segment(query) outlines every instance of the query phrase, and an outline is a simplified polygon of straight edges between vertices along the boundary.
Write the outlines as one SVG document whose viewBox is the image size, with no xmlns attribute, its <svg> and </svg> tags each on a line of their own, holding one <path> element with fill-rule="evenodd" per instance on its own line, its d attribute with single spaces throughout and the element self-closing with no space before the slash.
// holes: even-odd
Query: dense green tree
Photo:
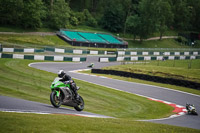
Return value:
<svg viewBox="0 0 200 133">
<path fill-rule="evenodd" d="M 124 19 L 125 13 L 124 13 L 122 5 L 116 1 L 107 1 L 107 6 L 105 7 L 105 11 L 101 22 L 103 27 L 108 30 L 112 32 L 117 32 L 122 31 L 124 23 Z"/>
<path fill-rule="evenodd" d="M 42 25 L 42 18 L 45 17 L 45 12 L 43 4 L 44 3 L 40 0 L 28 0 L 24 1 L 23 13 L 21 17 L 21 26 L 25 28 L 40 28 Z"/>
<path fill-rule="evenodd" d="M 81 25 L 85 25 L 93 27 L 97 26 L 97 22 L 96 20 L 86 8 L 85 10 L 82 11 L 84 12 L 70 12 L 70 24 L 74 26 Z"/>
<path fill-rule="evenodd" d="M 160 31 L 160 36 L 162 39 L 162 35 L 170 26 L 177 30 L 186 31 L 184 30 L 195 31 L 200 31 L 200 1 L 198 0 L 0 0 L 0 25 L 7 25 L 20 26 L 24 28 L 37 28 L 41 27 L 60 28 L 64 28 L 71 25 L 75 26 L 80 25 L 96 26 L 96 25 L 100 24 L 106 29 L 113 32 L 122 32 L 126 33 L 126 29 L 133 34 L 138 36 L 142 39 L 146 38 L 149 35 L 156 31 Z M 130 29 L 130 26 L 138 30 L 137 32 Z"/>
<path fill-rule="evenodd" d="M 97 26 L 97 23 L 95 19 L 86 8 L 85 10 L 84 8 L 83 13 L 85 19 L 84 22 L 85 20 L 85 25 L 94 27 Z"/>
<path fill-rule="evenodd" d="M 152 15 L 155 10 L 154 6 L 155 2 L 154 1 L 156 0 L 153 0 L 153 2 L 150 0 L 143 0 L 139 3 L 138 8 L 138 14 L 133 15 L 129 17 L 128 18 L 126 22 L 128 31 L 134 35 L 134 39 L 137 37 L 135 36 L 139 36 L 141 41 L 146 38 L 155 31 L 156 31 L 156 19 L 155 21 L 156 16 Z"/>
<path fill-rule="evenodd" d="M 126 23 L 128 18 L 131 14 L 131 12 L 133 9 L 133 5 L 132 0 L 123 0 L 123 4 L 122 2 L 124 13 L 124 21 L 123 19 L 124 23 L 123 30 L 124 35 L 126 32 L 127 23 Z"/>
<path fill-rule="evenodd" d="M 134 15 L 128 18 L 127 23 L 129 31 L 130 32 L 135 36 L 133 37 L 140 36 L 140 37 L 141 40 L 148 37 L 151 34 L 157 31 L 161 32 L 160 33 L 160 39 L 162 39 L 162 36 L 163 34 L 168 28 L 172 22 L 173 18 L 173 14 L 171 10 L 171 6 L 168 1 L 160 0 L 142 0 L 139 5 L 138 15 Z"/>
<path fill-rule="evenodd" d="M 126 27 L 129 33 L 133 34 L 134 38 L 134 40 L 137 38 L 135 37 L 139 35 L 140 28 L 143 26 L 141 26 L 140 17 L 137 15 L 133 15 L 135 16 L 129 16 L 126 22 L 127 26 L 128 27 Z"/>
<path fill-rule="evenodd" d="M 142 0 L 139 4 L 139 14 L 140 22 L 141 22 L 139 26 L 140 26 L 139 31 L 140 40 L 142 41 L 144 39 L 148 37 L 148 36 L 156 31 L 156 25 L 157 27 L 156 20 L 156 16 L 154 15 L 155 13 L 155 9 L 154 7 L 157 0 Z"/>
<path fill-rule="evenodd" d="M 50 21 L 50 27 L 59 29 L 60 28 L 65 28 L 67 24 L 68 26 L 70 22 L 69 23 L 70 14 L 69 16 L 70 12 L 70 9 L 68 5 L 65 1 L 66 0 L 58 0 L 54 2 L 52 6 L 51 4 L 52 7 L 49 12 L 48 16 L 49 20 L 47 21 Z"/>
<path fill-rule="evenodd" d="M 189 11 L 191 14 L 190 22 L 192 27 L 191 26 L 191 30 L 198 31 L 200 32 L 200 0 L 187 0 L 188 6 Z"/>
<path fill-rule="evenodd" d="M 23 7 L 24 5 L 23 0 L 0 0 L 0 23 L 6 25 L 13 25 L 17 26 L 18 25 L 21 23 L 21 17 L 23 13 Z"/>
<path fill-rule="evenodd" d="M 191 24 L 190 25 L 191 14 L 189 10 L 189 8 L 187 4 L 186 0 L 172 0 L 173 7 L 174 19 L 174 24 L 173 24 L 176 29 L 181 30 L 188 30 L 190 28 Z"/>
<path fill-rule="evenodd" d="M 157 24 L 157 29 L 160 33 L 160 41 L 162 38 L 162 36 L 164 32 L 169 28 L 167 27 L 170 27 L 173 21 L 174 14 L 172 12 L 171 6 L 169 2 L 166 0 L 158 0 L 157 3 L 156 2 L 154 6 L 155 10 L 154 14 L 155 16 L 155 21 L 156 19 L 155 23 Z"/>
<path fill-rule="evenodd" d="M 0 0 L 0 6 L 1 4 L 0 13 L 0 23 L 3 24 L 11 25 L 20 26 L 24 28 L 38 28 L 42 26 L 42 20 L 41 20 L 45 15 L 43 2 L 40 0 L 16 0 L 18 1 L 12 0 L 5 0 L 7 1 Z"/>
</svg>

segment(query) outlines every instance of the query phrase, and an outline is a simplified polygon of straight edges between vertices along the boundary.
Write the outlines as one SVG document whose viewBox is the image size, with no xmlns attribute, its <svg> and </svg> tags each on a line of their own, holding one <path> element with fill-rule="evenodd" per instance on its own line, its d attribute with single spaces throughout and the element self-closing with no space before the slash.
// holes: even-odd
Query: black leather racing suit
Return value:
<svg viewBox="0 0 200 133">
<path fill-rule="evenodd" d="M 70 83 L 70 86 L 75 95 L 75 97 L 76 99 L 78 95 L 77 90 L 77 88 L 75 83 L 72 79 L 71 76 L 70 76 L 66 74 L 63 75 L 65 76 L 61 77 L 63 78 L 59 80 L 64 82 L 67 81 L 71 82 Z"/>
</svg>

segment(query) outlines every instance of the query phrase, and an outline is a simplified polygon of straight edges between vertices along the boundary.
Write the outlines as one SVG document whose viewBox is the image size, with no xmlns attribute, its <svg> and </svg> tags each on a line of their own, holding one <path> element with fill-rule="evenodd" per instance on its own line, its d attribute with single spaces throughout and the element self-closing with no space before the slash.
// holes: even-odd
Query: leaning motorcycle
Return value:
<svg viewBox="0 0 200 133">
<path fill-rule="evenodd" d="M 56 77 L 52 83 L 50 88 L 51 88 L 50 100 L 52 105 L 57 108 L 58 108 L 62 105 L 64 105 L 68 106 L 73 107 L 78 111 L 82 111 L 84 108 L 84 102 L 83 98 L 79 95 L 78 99 L 75 98 L 75 95 L 71 88 L 70 83 L 69 81 L 65 81 L 65 82 L 60 81 L 61 78 Z"/>
<path fill-rule="evenodd" d="M 186 104 L 186 107 L 188 114 L 197 115 L 199 114 L 197 112 L 196 109 L 193 104 Z"/>
</svg>

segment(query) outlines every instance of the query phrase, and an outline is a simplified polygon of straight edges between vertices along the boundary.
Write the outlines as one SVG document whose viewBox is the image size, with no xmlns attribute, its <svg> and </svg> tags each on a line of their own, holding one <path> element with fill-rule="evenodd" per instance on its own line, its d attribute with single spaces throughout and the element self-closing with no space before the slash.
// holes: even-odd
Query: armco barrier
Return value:
<svg viewBox="0 0 200 133">
<path fill-rule="evenodd" d="M 99 62 L 107 62 L 122 61 L 141 61 L 156 60 L 181 60 L 196 59 L 200 59 L 200 56 L 196 56 L 192 55 L 191 56 L 187 56 L 181 55 L 183 56 L 139 56 L 123 57 L 122 56 L 120 57 L 121 56 L 115 57 L 101 57 L 99 58 Z"/>
<path fill-rule="evenodd" d="M 117 56 L 123 56 L 128 55 L 133 56 L 137 55 L 135 56 L 139 55 L 138 56 L 142 55 L 144 56 L 149 55 L 160 56 L 158 55 L 162 56 L 177 55 L 186 55 L 184 56 L 191 55 L 200 55 L 200 50 L 198 49 L 194 50 L 196 49 L 191 50 L 193 51 L 185 49 L 184 51 L 181 51 L 177 49 L 175 50 L 171 49 L 174 51 L 164 51 L 160 52 L 161 48 L 160 51 L 158 48 L 157 50 L 155 49 L 152 51 L 144 51 L 146 50 L 140 51 L 142 50 L 138 49 L 134 51 L 117 51 Z M 165 50 L 167 50 L 166 48 Z"/>
<path fill-rule="evenodd" d="M 200 50 L 198 49 L 191 49 L 193 50 L 187 49 L 183 49 L 186 51 L 178 51 L 178 49 L 174 50 L 169 52 L 170 51 L 166 51 L 162 52 L 158 50 L 160 49 L 155 49 L 155 51 L 142 51 L 139 49 L 135 49 L 139 51 L 126 51 L 128 50 L 122 51 L 104 51 L 92 50 L 82 49 L 64 48 L 58 48 L 50 47 L 46 47 L 41 49 L 29 48 L 23 48 L 25 49 L 19 48 L 1 48 L 0 50 L 3 52 L 18 52 L 33 53 L 49 51 L 51 52 L 60 53 L 78 54 L 83 54 L 102 55 L 106 55 L 110 54 L 120 56 L 200 56 Z M 167 50 L 166 48 L 165 50 Z M 159 51 L 156 51 L 157 50 Z"/>
<path fill-rule="evenodd" d="M 61 48 L 55 48 L 48 47 L 41 49 L 27 48 L 21 49 L 23 48 L 19 49 L 21 48 L 2 48 L 1 47 L 0 52 L 6 52 L 4 53 L 8 52 L 10 53 L 17 52 L 32 53 L 44 52 L 47 51 L 58 53 L 62 53 L 77 54 L 89 54 L 96 55 L 103 54 L 107 54 L 107 51 L 98 51 L 90 50 L 92 51 L 86 50 L 76 49 L 68 48 L 70 49 L 66 48 L 65 49 Z"/>
<path fill-rule="evenodd" d="M 57 56 L 53 56 L 37 55 L 28 55 L 14 54 L 10 54 L 0 53 L 0 58 L 9 58 L 18 59 L 22 59 L 37 60 L 41 60 L 56 61 L 71 61 L 78 62 L 82 61 L 80 62 L 86 61 L 86 57 L 71 57 Z"/>
<path fill-rule="evenodd" d="M 44 49 L 40 49 L 28 48 L 21 49 L 19 48 L 2 48 L 2 52 L 18 52 L 31 53 L 40 52 L 44 52 Z"/>
<path fill-rule="evenodd" d="M 195 82 L 186 80 L 175 79 L 171 78 L 165 78 L 157 76 L 153 76 L 144 74 L 140 74 L 127 72 L 122 71 L 110 70 L 94 69 L 93 68 L 91 72 L 94 73 L 103 74 L 107 74 L 119 76 L 135 78 L 143 80 L 151 81 L 161 83 L 174 85 L 181 86 L 189 88 L 191 88 L 195 89 L 200 90 L 200 83 Z"/>
</svg>

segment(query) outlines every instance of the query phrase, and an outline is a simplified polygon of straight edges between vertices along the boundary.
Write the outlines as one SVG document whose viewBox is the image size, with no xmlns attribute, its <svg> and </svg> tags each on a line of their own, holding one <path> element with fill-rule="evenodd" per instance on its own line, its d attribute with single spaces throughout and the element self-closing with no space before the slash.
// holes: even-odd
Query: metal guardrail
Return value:
<svg viewBox="0 0 200 133">
<path fill-rule="evenodd" d="M 140 48 L 122 49 L 117 49 L 117 51 L 101 50 L 90 50 L 86 48 L 82 48 L 64 47 L 56 47 L 56 48 L 52 46 L 40 46 L 32 44 L 28 45 L 8 43 L 4 43 L 0 45 L 0 51 L 4 48 L 12 48 L 15 50 L 12 52 L 24 52 L 23 48 L 24 49 L 35 49 L 34 53 L 35 52 L 40 52 L 49 51 L 61 53 L 68 53 L 73 54 L 73 53 L 77 54 L 78 53 L 74 51 L 80 51 L 79 54 L 103 54 L 105 55 L 110 54 L 118 56 L 135 55 L 166 55 L 164 54 L 171 55 L 177 55 L 174 53 L 178 53 L 181 55 L 186 55 L 183 53 L 189 53 L 190 56 L 192 52 L 194 52 L 198 53 L 199 56 L 200 52 L 200 48 Z"/>
<path fill-rule="evenodd" d="M 198 51 L 200 51 L 200 48 L 130 48 L 124 49 L 120 48 L 120 50 L 118 47 L 117 51 L 195 51 L 193 50 Z"/>
<path fill-rule="evenodd" d="M 88 59 L 85 57 L 70 57 L 62 56 L 58 56 L 54 55 L 56 56 L 44 55 L 32 55 L 24 54 L 26 55 L 22 54 L 12 54 L 0 53 L 0 58 L 6 58 L 19 59 L 23 59 L 36 60 L 40 60 L 55 61 L 72 61 L 76 62 L 85 61 Z"/>
</svg>

